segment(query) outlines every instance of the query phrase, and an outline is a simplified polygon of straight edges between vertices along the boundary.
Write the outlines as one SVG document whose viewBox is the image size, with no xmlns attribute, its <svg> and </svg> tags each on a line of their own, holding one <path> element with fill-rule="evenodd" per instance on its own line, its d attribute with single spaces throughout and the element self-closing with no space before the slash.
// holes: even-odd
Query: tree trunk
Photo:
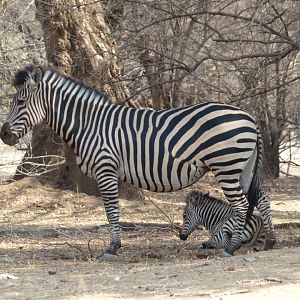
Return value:
<svg viewBox="0 0 300 300">
<path fill-rule="evenodd" d="M 263 142 L 263 170 L 264 176 L 265 176 L 269 178 L 278 178 L 279 176 L 279 139 L 278 135 L 274 132 L 271 132 L 270 128 L 270 124 L 268 127 L 266 120 L 267 116 L 266 115 L 265 119 L 260 119 L 259 122 L 259 128 L 260 126 Z"/>
<path fill-rule="evenodd" d="M 263 173 L 266 177 L 273 178 L 279 178 L 279 153 L 280 137 L 280 133 L 277 127 L 277 122 L 272 115 L 268 103 L 266 94 L 262 94 L 260 98 L 260 103 L 256 109 L 258 113 L 259 119 L 258 123 L 261 131 L 263 142 Z"/>
<path fill-rule="evenodd" d="M 159 56 L 154 57 L 150 50 L 148 48 L 148 42 L 146 37 L 142 36 L 140 39 L 140 43 L 142 44 L 142 50 L 139 56 L 140 63 L 144 67 L 145 73 L 148 83 L 152 101 L 152 107 L 156 110 L 167 108 L 171 108 L 166 105 L 170 102 L 169 100 L 169 96 L 166 90 L 166 85 L 164 84 L 165 78 L 164 80 L 163 63 L 159 63 Z"/>
<path fill-rule="evenodd" d="M 35 0 L 36 9 L 37 11 L 36 16 L 42 26 L 46 50 L 47 59 L 50 65 L 57 67 L 65 73 L 81 80 L 86 84 L 101 91 L 108 96 L 111 101 L 115 102 L 129 97 L 129 92 L 122 80 L 123 63 L 116 55 L 114 42 L 110 37 L 110 30 L 105 22 L 103 10 L 100 1 L 76 0 L 51 0 L 47 1 Z M 65 152 L 69 177 L 75 190 L 98 195 L 98 188 L 95 182 L 84 175 L 76 164 L 74 152 L 69 147 L 65 145 Z M 43 131 L 44 136 L 51 137 L 50 128 L 47 132 L 43 126 L 35 130 L 38 132 Z M 36 133 L 33 137 L 33 143 L 34 145 Z M 38 139 L 42 138 L 39 133 Z M 55 144 L 51 146 L 55 148 Z"/>
<path fill-rule="evenodd" d="M 262 84 L 266 91 L 268 86 L 267 78 L 267 74 L 265 73 L 263 78 L 259 78 L 255 77 L 251 74 L 244 73 L 244 83 L 245 87 L 248 91 L 249 101 L 248 105 L 243 106 L 245 110 L 254 113 L 256 117 L 262 137 L 263 143 L 263 173 L 265 177 L 274 178 L 279 178 L 279 168 L 280 164 L 279 157 L 279 150 L 281 130 L 278 126 L 277 121 L 272 115 L 270 105 L 270 101 L 266 92 L 259 95 L 256 95 L 258 87 Z"/>
</svg>

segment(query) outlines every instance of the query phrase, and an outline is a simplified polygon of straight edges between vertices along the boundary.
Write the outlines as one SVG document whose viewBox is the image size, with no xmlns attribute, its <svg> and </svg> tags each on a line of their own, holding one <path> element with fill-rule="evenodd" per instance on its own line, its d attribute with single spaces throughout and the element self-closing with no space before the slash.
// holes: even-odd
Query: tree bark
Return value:
<svg viewBox="0 0 300 300">
<path fill-rule="evenodd" d="M 142 45 L 143 50 L 139 56 L 140 64 L 144 67 L 145 73 L 148 83 L 152 101 L 152 105 L 155 110 L 158 110 L 166 108 L 170 108 L 166 104 L 170 103 L 169 99 L 169 95 L 167 94 L 164 76 L 163 67 L 163 61 L 161 64 L 159 61 L 159 56 L 153 57 L 153 56 L 148 48 L 148 41 L 146 36 L 142 36 L 140 39 L 140 42 Z"/>
<path fill-rule="evenodd" d="M 36 9 L 37 11 L 36 16 L 42 26 L 48 63 L 53 66 L 57 67 L 66 74 L 82 80 L 86 84 L 101 91 L 108 96 L 111 101 L 116 102 L 129 97 L 129 92 L 122 78 L 123 66 L 122 62 L 116 55 L 114 42 L 110 37 L 110 29 L 105 22 L 103 10 L 100 1 L 76 0 L 51 0 L 47 1 L 35 0 Z M 84 175 L 76 164 L 75 155 L 69 147 L 65 145 L 65 150 L 68 172 L 68 177 L 71 181 L 74 189 L 80 192 L 84 192 L 98 195 L 99 191 L 95 182 Z M 35 142 L 35 135 L 40 139 L 42 134 L 47 137 L 51 137 L 52 133 L 50 129 L 45 131 L 45 126 L 38 127 L 33 137 L 33 145 Z M 55 148 L 57 146 L 53 144 L 49 147 Z"/>
<path fill-rule="evenodd" d="M 263 149 L 264 147 L 263 156 L 263 174 L 268 178 L 278 178 L 279 176 L 279 163 L 280 165 L 279 156 L 279 135 L 273 132 L 270 132 L 270 127 L 267 125 L 265 120 L 261 119 L 260 119 L 259 123 L 259 127 L 263 130 L 261 130 L 263 142 Z"/>
</svg>

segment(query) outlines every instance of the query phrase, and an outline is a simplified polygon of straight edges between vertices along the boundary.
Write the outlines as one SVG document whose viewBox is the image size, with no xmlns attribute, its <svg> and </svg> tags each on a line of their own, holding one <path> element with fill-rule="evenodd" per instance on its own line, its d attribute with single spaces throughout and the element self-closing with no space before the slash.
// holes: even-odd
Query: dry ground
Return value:
<svg viewBox="0 0 300 300">
<path fill-rule="evenodd" d="M 95 197 L 60 189 L 46 182 L 41 183 L 36 179 L 27 178 L 6 186 L 0 186 L 0 299 L 89 299 L 142 298 L 153 299 L 178 298 L 211 299 L 254 299 L 296 299 L 300 292 L 300 190 L 299 179 L 287 179 L 268 182 L 265 188 L 272 198 L 272 206 L 278 241 L 274 251 L 249 253 L 249 249 L 241 248 L 233 258 L 219 258 L 217 251 L 199 250 L 196 246 L 208 237 L 207 232 L 199 229 L 185 242 L 178 238 L 176 226 L 180 224 L 186 194 L 195 188 L 210 192 L 215 196 L 222 196 L 217 186 L 211 184 L 209 177 L 183 192 L 161 194 L 147 193 L 145 200 L 120 200 L 121 212 L 123 246 L 116 261 L 104 262 L 92 259 L 100 254 L 109 241 L 109 234 L 102 202 Z"/>
</svg>

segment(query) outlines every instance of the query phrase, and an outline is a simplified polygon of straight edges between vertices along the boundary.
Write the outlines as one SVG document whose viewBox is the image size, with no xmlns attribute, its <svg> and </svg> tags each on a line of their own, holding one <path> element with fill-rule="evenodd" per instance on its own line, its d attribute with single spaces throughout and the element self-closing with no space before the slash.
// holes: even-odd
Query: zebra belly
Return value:
<svg viewBox="0 0 300 300">
<path fill-rule="evenodd" d="M 182 163 L 182 160 L 170 158 L 169 164 L 165 164 L 165 167 L 162 163 L 159 167 L 154 168 L 150 166 L 144 170 L 138 170 L 133 173 L 127 168 L 122 165 L 119 170 L 119 179 L 127 182 L 144 189 L 156 192 L 167 192 L 179 190 L 191 185 L 200 179 L 208 170 L 204 164 L 200 160 L 196 160 L 191 163 L 189 162 Z M 160 168 L 160 172 L 158 171 Z"/>
<path fill-rule="evenodd" d="M 178 169 L 174 168 L 172 171 L 171 183 L 173 192 L 174 191 L 179 190 L 187 187 L 193 184 L 199 180 L 208 170 L 208 169 L 203 163 L 201 160 L 195 160 L 192 162 L 186 162 L 179 168 Z"/>
<path fill-rule="evenodd" d="M 91 178 L 95 180 L 96 178 L 96 176 L 92 169 L 90 168 L 80 156 L 76 156 L 76 162 L 79 167 L 83 173 L 89 177 L 90 178 Z"/>
</svg>

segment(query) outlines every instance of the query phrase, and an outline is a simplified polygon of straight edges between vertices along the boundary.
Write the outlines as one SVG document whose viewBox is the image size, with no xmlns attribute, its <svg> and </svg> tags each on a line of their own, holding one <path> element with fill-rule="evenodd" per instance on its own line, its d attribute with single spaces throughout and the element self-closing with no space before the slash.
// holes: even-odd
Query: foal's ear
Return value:
<svg viewBox="0 0 300 300">
<path fill-rule="evenodd" d="M 39 84 L 42 79 L 42 75 L 43 75 L 41 67 L 37 66 L 35 67 L 34 67 L 29 75 L 29 84 L 33 87 L 35 87 Z"/>
<path fill-rule="evenodd" d="M 188 194 L 187 198 L 187 202 L 191 204 L 192 206 L 196 206 L 198 202 L 199 196 L 199 192 L 197 191 L 192 191 L 192 192 Z"/>
</svg>

